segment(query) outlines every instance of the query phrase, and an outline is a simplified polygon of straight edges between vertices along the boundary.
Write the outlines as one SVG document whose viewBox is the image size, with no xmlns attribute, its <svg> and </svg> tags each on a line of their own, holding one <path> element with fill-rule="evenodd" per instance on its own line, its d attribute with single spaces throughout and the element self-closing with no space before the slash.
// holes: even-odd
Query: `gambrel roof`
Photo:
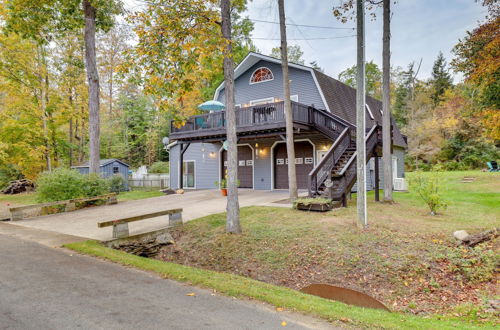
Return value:
<svg viewBox="0 0 500 330">
<path fill-rule="evenodd" d="M 356 90 L 349 86 L 311 67 L 294 63 L 289 63 L 289 67 L 298 69 L 310 72 L 312 76 L 317 89 L 326 108 L 326 110 L 336 115 L 354 125 L 356 121 Z M 257 53 L 251 52 L 235 67 L 234 76 L 235 80 L 251 68 L 257 63 L 262 60 L 282 65 L 281 60 L 273 57 Z M 366 100 L 367 107 L 366 114 L 367 127 L 373 126 L 376 122 L 381 125 L 382 123 L 382 102 L 367 95 Z M 394 145 L 405 148 L 407 145 L 393 118 L 391 119 L 394 126 Z M 217 88 L 214 95 L 214 100 L 217 100 L 220 92 L 224 87 L 224 81 Z"/>
</svg>

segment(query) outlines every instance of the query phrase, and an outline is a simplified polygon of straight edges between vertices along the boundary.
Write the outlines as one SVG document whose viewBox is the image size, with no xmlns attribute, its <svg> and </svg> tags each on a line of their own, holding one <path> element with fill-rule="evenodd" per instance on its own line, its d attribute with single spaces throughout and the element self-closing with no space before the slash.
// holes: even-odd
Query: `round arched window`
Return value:
<svg viewBox="0 0 500 330">
<path fill-rule="evenodd" d="M 269 69 L 265 67 L 261 67 L 254 71 L 252 75 L 250 80 L 250 84 L 258 83 L 266 81 L 269 81 L 274 79 L 273 74 L 270 69 Z"/>
</svg>

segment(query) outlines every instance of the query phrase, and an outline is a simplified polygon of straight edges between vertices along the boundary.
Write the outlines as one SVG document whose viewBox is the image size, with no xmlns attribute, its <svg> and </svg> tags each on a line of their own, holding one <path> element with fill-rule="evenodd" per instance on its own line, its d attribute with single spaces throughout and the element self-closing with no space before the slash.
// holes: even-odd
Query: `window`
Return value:
<svg viewBox="0 0 500 330">
<path fill-rule="evenodd" d="M 250 101 L 250 105 L 252 106 L 264 104 L 272 103 L 274 102 L 274 98 L 272 97 L 269 98 L 253 100 Z"/>
<path fill-rule="evenodd" d="M 119 172 L 119 167 L 113 167 L 113 172 L 114 174 L 118 174 Z"/>
<path fill-rule="evenodd" d="M 195 186 L 195 162 L 193 161 L 184 161 L 183 164 L 183 187 L 186 188 L 194 188 Z"/>
<path fill-rule="evenodd" d="M 290 98 L 291 101 L 298 102 L 299 100 L 298 101 L 298 96 L 296 93 L 295 95 L 291 95 Z"/>
<path fill-rule="evenodd" d="M 261 67 L 254 71 L 252 75 L 250 80 L 250 84 L 261 83 L 261 82 L 270 81 L 274 79 L 273 75 L 270 69 L 269 69 L 265 67 Z"/>
</svg>

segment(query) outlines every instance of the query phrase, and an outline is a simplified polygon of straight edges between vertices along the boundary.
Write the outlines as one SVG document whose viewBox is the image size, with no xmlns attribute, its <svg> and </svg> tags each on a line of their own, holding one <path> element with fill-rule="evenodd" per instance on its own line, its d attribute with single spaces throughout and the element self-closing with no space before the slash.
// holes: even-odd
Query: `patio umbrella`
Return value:
<svg viewBox="0 0 500 330">
<path fill-rule="evenodd" d="M 198 107 L 200 110 L 209 111 L 219 111 L 224 109 L 225 107 L 225 105 L 219 101 L 211 100 L 198 105 Z"/>
</svg>

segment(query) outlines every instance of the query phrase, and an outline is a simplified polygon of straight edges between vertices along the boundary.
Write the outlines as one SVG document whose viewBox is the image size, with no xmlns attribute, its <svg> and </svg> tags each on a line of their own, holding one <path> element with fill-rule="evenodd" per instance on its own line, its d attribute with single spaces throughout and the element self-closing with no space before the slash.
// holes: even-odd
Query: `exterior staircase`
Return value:
<svg viewBox="0 0 500 330">
<path fill-rule="evenodd" d="M 347 197 L 356 181 L 357 174 L 356 163 L 356 144 L 352 134 L 356 131 L 352 126 L 347 126 L 335 140 L 333 144 L 321 161 L 319 162 L 309 174 L 309 197 L 325 197 L 337 202 L 343 206 L 347 206 Z M 378 125 L 374 125 L 367 133 L 365 137 L 367 162 L 378 152 L 381 145 L 380 135 L 381 131 Z"/>
</svg>

